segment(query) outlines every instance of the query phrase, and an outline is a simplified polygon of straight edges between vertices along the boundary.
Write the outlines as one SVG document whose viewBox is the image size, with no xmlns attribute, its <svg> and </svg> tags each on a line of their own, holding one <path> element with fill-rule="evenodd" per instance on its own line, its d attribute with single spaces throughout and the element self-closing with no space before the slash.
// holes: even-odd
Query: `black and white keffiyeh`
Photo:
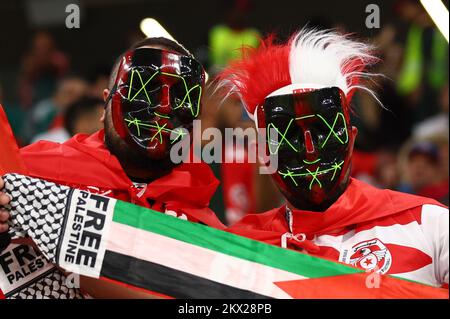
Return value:
<svg viewBox="0 0 450 319">
<path fill-rule="evenodd" d="M 4 293 L 7 298 L 16 299 L 39 299 L 43 298 L 62 299 L 85 298 L 78 288 L 72 288 L 65 274 L 55 266 L 58 241 L 63 225 L 65 210 L 71 188 L 46 181 L 17 174 L 7 174 L 3 176 L 5 182 L 4 191 L 14 198 L 6 208 L 10 210 L 10 233 L 13 239 L 31 237 L 45 260 L 40 262 L 46 265 L 41 267 L 45 272 L 36 277 L 23 265 L 24 261 L 31 261 L 31 257 L 27 259 L 21 257 L 22 264 L 14 265 L 14 249 L 7 250 L 0 254 L 12 264 L 4 269 L 0 268 L 0 284 L 3 276 L 3 280 L 13 290 Z M 29 266 L 38 274 L 37 266 Z M 34 256 L 29 252 L 27 256 Z M 27 280 L 27 275 L 32 280 Z M 22 286 L 19 281 L 24 282 Z"/>
</svg>

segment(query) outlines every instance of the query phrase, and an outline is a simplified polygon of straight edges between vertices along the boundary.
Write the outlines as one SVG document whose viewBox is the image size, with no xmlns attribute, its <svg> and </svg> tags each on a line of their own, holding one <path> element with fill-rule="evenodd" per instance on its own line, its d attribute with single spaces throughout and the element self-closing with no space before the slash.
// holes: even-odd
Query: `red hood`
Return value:
<svg viewBox="0 0 450 319">
<path fill-rule="evenodd" d="M 317 212 L 298 210 L 293 210 L 293 227 L 294 233 L 304 233 L 308 235 L 323 234 L 352 225 L 377 219 L 399 213 L 405 210 L 427 204 L 443 205 L 432 199 L 388 190 L 381 190 L 360 181 L 352 178 L 347 190 L 341 195 L 337 201 L 324 212 Z M 285 215 L 285 205 L 262 214 L 255 214 L 246 216 L 239 222 L 227 229 L 231 232 L 269 243 L 275 244 L 279 244 L 281 235 L 289 230 Z"/>
<path fill-rule="evenodd" d="M 38 142 L 21 149 L 21 154 L 31 175 L 38 178 L 48 179 L 61 184 L 70 184 L 88 186 L 95 186 L 103 189 L 124 190 L 128 191 L 132 197 L 136 197 L 132 182 L 124 172 L 117 158 L 111 154 L 104 144 L 104 132 L 101 130 L 91 135 L 79 134 L 62 144 L 45 141 Z M 182 206 L 187 209 L 206 208 L 219 183 L 208 166 L 204 163 L 194 163 L 192 164 L 182 164 L 173 169 L 169 174 L 149 183 L 143 196 L 139 199 L 134 198 L 137 202 L 147 199 L 168 203 L 172 206 Z"/>
</svg>

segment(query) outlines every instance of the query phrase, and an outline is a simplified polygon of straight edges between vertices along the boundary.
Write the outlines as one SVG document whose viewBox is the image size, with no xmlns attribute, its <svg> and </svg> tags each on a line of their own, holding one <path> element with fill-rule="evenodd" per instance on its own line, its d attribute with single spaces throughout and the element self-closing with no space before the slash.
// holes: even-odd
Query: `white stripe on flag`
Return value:
<svg viewBox="0 0 450 319">
<path fill-rule="evenodd" d="M 154 233 L 142 230 L 123 224 L 112 222 L 110 232 L 111 237 L 108 241 L 106 248 L 107 250 L 161 265 L 224 284 L 275 298 L 292 298 L 272 282 L 305 279 L 305 277 L 272 267 L 239 258 L 187 243 Z"/>
</svg>

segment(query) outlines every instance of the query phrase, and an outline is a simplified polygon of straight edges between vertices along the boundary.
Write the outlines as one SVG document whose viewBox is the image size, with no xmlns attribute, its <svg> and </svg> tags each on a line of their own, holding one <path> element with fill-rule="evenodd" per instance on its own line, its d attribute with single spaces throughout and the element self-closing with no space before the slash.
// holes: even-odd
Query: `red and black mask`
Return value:
<svg viewBox="0 0 450 319">
<path fill-rule="evenodd" d="M 258 127 L 267 129 L 266 151 L 278 156 L 278 171 L 272 176 L 289 202 L 297 208 L 315 211 L 322 211 L 329 207 L 343 192 L 348 187 L 354 138 L 349 120 L 348 107 L 344 93 L 337 87 L 310 90 L 297 90 L 292 94 L 270 95 L 266 98 L 263 106 L 258 108 Z"/>
<path fill-rule="evenodd" d="M 192 57 L 179 54 L 175 52 L 150 48 L 139 48 L 125 53 L 122 59 L 115 82 L 110 94 L 112 120 L 114 128 L 118 134 L 132 149 L 149 158 L 155 160 L 168 159 L 172 145 L 184 138 L 192 130 L 193 122 L 200 114 L 200 102 L 205 81 L 205 73 L 201 64 Z"/>
</svg>

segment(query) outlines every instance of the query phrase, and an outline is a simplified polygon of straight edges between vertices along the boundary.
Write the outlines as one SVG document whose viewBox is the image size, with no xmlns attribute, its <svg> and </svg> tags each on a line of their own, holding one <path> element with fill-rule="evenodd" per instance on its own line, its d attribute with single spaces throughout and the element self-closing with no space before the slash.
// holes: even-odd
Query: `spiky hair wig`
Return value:
<svg viewBox="0 0 450 319">
<path fill-rule="evenodd" d="M 373 64 L 378 60 L 372 53 L 372 47 L 364 43 L 352 40 L 349 35 L 342 35 L 334 31 L 323 30 L 304 29 L 293 35 L 285 44 L 275 44 L 273 35 L 266 38 L 258 48 L 243 48 L 242 57 L 229 65 L 218 77 L 218 86 L 225 89 L 229 95 L 238 94 L 249 116 L 253 118 L 257 106 L 262 104 L 267 96 L 275 94 L 284 94 L 291 93 L 297 89 L 318 89 L 326 87 L 338 87 L 343 91 L 349 105 L 353 92 L 357 89 L 365 90 L 377 99 L 375 93 L 368 88 L 358 83 L 361 78 L 370 78 L 375 75 L 366 71 L 367 67 Z"/>
</svg>

